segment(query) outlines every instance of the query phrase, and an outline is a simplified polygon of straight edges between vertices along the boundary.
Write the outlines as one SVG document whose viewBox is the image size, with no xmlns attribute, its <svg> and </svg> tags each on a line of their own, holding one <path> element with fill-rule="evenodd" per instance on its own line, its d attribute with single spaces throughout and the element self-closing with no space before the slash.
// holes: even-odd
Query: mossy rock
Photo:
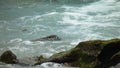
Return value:
<svg viewBox="0 0 120 68">
<path fill-rule="evenodd" d="M 109 68 L 109 67 L 117 65 L 119 62 L 120 64 L 120 50 L 119 52 L 112 56 L 108 61 L 104 62 L 101 63 L 96 65 L 95 68 Z"/>
<path fill-rule="evenodd" d="M 8 50 L 9 51 L 5 51 L 0 57 L 0 61 L 8 64 L 14 64 L 18 63 L 17 57 L 16 56 L 12 51 Z"/>
<path fill-rule="evenodd" d="M 80 48 L 74 48 L 68 51 L 62 52 L 55 54 L 49 58 L 52 59 L 49 61 L 53 62 L 62 63 L 68 62 L 75 61 L 80 57 L 81 53 L 81 52 Z"/>
<path fill-rule="evenodd" d="M 68 66 L 70 66 L 84 68 L 97 68 L 95 67 L 99 68 L 100 64 L 102 66 L 103 64 L 103 68 L 104 68 L 103 62 L 104 63 L 105 63 L 109 61 L 113 61 L 114 60 L 114 62 L 118 63 L 119 61 L 118 62 L 115 60 L 114 59 L 118 59 L 119 57 L 115 55 L 120 51 L 120 39 L 113 39 L 109 40 L 93 40 L 81 42 L 74 48 L 70 49 L 70 50 L 58 53 L 57 53 L 53 55 L 49 58 L 44 61 L 45 62 L 49 62 L 64 63 L 62 64 L 67 63 Z M 114 64 L 110 63 L 109 63 L 108 67 Z M 39 64 L 41 64 L 40 62 Z M 114 58 L 113 57 L 114 55 Z"/>
<path fill-rule="evenodd" d="M 96 62 L 96 57 L 91 55 L 86 55 L 88 54 L 81 53 L 81 55 L 79 59 L 75 61 L 68 63 L 69 66 L 75 67 L 88 68 L 93 68 L 95 66 Z"/>
<path fill-rule="evenodd" d="M 105 41 L 101 40 L 92 40 L 88 41 L 81 42 L 74 48 L 80 48 L 82 51 L 83 52 L 89 55 L 93 55 L 96 56 L 99 54 L 103 47 L 100 45 Z"/>
<path fill-rule="evenodd" d="M 102 43 L 102 46 L 104 46 L 102 50 L 101 49 L 101 53 L 97 56 L 99 57 L 97 57 L 99 61 L 104 62 L 109 61 L 111 57 L 115 54 L 120 51 L 120 40 L 118 39 L 111 39 L 113 40 L 105 41 Z"/>
</svg>

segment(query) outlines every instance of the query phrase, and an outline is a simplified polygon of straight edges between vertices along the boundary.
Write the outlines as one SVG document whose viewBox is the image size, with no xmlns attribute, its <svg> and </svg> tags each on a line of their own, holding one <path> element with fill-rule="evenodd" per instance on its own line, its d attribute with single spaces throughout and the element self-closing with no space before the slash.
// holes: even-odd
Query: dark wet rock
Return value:
<svg viewBox="0 0 120 68">
<path fill-rule="evenodd" d="M 101 40 L 92 40 L 88 41 L 81 42 L 74 48 L 80 48 L 82 52 L 83 52 L 89 55 L 98 56 L 98 55 L 102 49 L 103 48 L 102 43 L 105 41 Z"/>
<path fill-rule="evenodd" d="M 120 51 L 120 40 L 115 39 L 113 40 L 112 40 L 108 42 L 104 42 L 102 45 L 104 46 L 101 52 L 98 56 L 98 60 L 102 62 L 106 62 L 106 61 L 110 60 L 111 57 L 115 54 Z"/>
<path fill-rule="evenodd" d="M 120 68 L 120 63 L 116 64 L 118 65 L 112 66 L 109 68 Z"/>
<path fill-rule="evenodd" d="M 120 63 L 120 52 L 119 52 L 115 54 L 110 58 L 109 59 L 109 60 L 104 59 L 107 61 L 102 62 L 94 67 L 97 68 L 108 68 L 112 66 L 114 67 L 115 66 L 119 63 Z"/>
<path fill-rule="evenodd" d="M 0 57 L 0 61 L 8 64 L 14 64 L 18 63 L 17 57 L 16 56 L 12 51 L 8 50 L 9 51 L 5 51 Z"/>
<path fill-rule="evenodd" d="M 50 35 L 46 37 L 40 38 L 33 40 L 31 41 L 60 41 L 62 39 L 60 38 L 56 35 Z"/>
<path fill-rule="evenodd" d="M 64 64 L 64 63 L 68 65 L 69 66 L 84 68 L 107 68 L 113 65 L 117 65 L 115 64 L 120 63 L 119 58 L 120 58 L 119 54 L 120 50 L 120 39 L 114 39 L 110 40 L 94 40 L 81 42 L 74 48 L 70 49 L 70 50 L 58 53 L 57 53 L 53 55 L 47 59 L 42 60 L 42 63 L 40 59 L 40 63 L 39 61 L 34 65 L 36 65 L 46 62 L 51 62 L 60 63 Z M 110 62 L 114 62 L 114 64 L 112 63 Z M 107 64 L 108 62 L 108 66 Z"/>
<path fill-rule="evenodd" d="M 33 66 L 41 64 L 45 62 L 46 62 L 47 58 L 42 57 L 44 56 L 39 56 L 41 57 L 38 57 L 37 63 L 33 64 Z"/>
<path fill-rule="evenodd" d="M 22 33 L 23 32 L 29 31 L 26 29 L 22 29 Z"/>
</svg>

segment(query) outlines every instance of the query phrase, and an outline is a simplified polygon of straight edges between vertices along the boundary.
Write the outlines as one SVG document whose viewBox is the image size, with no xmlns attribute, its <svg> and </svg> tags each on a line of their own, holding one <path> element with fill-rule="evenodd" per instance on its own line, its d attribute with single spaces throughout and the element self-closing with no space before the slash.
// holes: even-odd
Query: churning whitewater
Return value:
<svg viewBox="0 0 120 68">
<path fill-rule="evenodd" d="M 9 50 L 13 51 L 17 56 L 18 58 L 33 57 L 42 55 L 46 57 L 50 57 L 53 53 L 57 53 L 61 51 L 65 51 L 70 49 L 74 47 L 81 41 L 97 39 L 103 39 L 120 38 L 120 1 L 118 0 L 24 0 L 26 1 L 18 0 L 0 0 L 0 56 L 4 51 Z M 47 36 L 49 35 L 57 35 L 63 40 L 59 41 L 39 41 L 33 42 L 29 40 L 31 40 Z M 62 66 L 58 64 L 49 63 L 48 63 L 36 66 L 36 68 L 50 68 L 49 64 L 53 65 L 52 66 L 51 68 L 55 68 L 58 66 Z M 0 67 L 13 68 L 22 68 L 22 67 L 23 66 L 15 65 L 0 65 Z M 23 67 L 23 68 L 27 68 L 28 67 Z"/>
</svg>

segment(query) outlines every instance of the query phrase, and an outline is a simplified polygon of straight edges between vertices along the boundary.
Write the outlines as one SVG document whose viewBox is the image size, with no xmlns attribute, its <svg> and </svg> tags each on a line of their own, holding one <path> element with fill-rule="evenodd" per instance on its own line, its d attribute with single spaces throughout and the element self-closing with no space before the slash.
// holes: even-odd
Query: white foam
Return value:
<svg viewBox="0 0 120 68">
<path fill-rule="evenodd" d="M 22 42 L 22 39 L 20 38 L 15 38 L 17 39 L 13 39 L 8 42 L 8 43 L 12 43 L 17 42 L 15 43 Z"/>
<path fill-rule="evenodd" d="M 68 16 L 63 18 L 63 23 L 66 23 L 74 25 L 78 25 L 79 23 L 79 21 L 75 20 L 71 20 Z"/>
<path fill-rule="evenodd" d="M 44 53 L 40 54 L 42 55 L 47 58 L 48 58 L 54 54 L 52 53 Z"/>
<path fill-rule="evenodd" d="M 75 7 L 65 5 L 61 5 L 63 6 L 59 7 L 65 9 L 65 11 L 68 11 L 74 8 Z"/>
<path fill-rule="evenodd" d="M 77 39 L 79 40 L 72 41 L 70 44 L 72 45 L 76 45 L 80 42 L 84 40 Z"/>
<path fill-rule="evenodd" d="M 29 41 L 23 41 L 24 44 L 29 45 L 33 45 L 33 42 Z"/>
<path fill-rule="evenodd" d="M 96 25 L 100 27 L 104 27 L 113 26 L 115 25 L 112 23 L 107 23 L 107 19 L 108 20 L 112 20 L 111 16 L 112 17 L 119 17 L 119 12 L 116 13 L 116 11 L 114 14 L 104 15 L 100 15 L 98 14 L 101 13 L 110 13 L 108 12 L 115 10 L 113 11 L 118 10 L 118 7 L 120 7 L 117 2 L 114 1 L 116 0 L 109 0 L 105 1 L 101 0 L 101 1 L 94 3 L 91 4 L 91 5 L 80 7 L 75 7 L 67 6 L 65 5 L 60 8 L 62 8 L 66 9 L 66 12 L 63 13 L 64 17 L 63 16 L 63 21 L 60 23 L 65 23 L 73 25 L 86 25 L 92 27 L 90 26 L 95 26 Z M 97 14 L 99 15 L 94 16 L 91 16 L 86 13 L 91 12 Z M 113 5 L 109 6 L 111 3 L 116 4 L 118 5 Z M 79 20 L 80 17 L 81 19 L 81 17 L 85 20 Z M 100 23 L 102 22 L 106 22 L 106 23 Z M 74 19 L 71 19 L 72 16 Z M 100 4 L 101 3 L 103 4 Z"/>
<path fill-rule="evenodd" d="M 57 63 L 48 62 L 46 63 L 41 64 L 42 67 L 47 68 L 59 68 L 64 67 L 62 65 Z"/>
<path fill-rule="evenodd" d="M 25 47 L 17 46 L 13 46 L 15 47 L 9 47 L 10 50 L 14 51 L 18 50 L 16 51 L 24 52 L 29 50 L 29 48 Z"/>
</svg>

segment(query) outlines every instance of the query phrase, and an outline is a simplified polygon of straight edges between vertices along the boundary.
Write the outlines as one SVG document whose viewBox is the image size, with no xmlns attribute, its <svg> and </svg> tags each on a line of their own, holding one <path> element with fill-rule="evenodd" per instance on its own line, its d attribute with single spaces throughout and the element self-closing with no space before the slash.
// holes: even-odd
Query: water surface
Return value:
<svg viewBox="0 0 120 68">
<path fill-rule="evenodd" d="M 79 42 L 87 40 L 100 39 L 105 39 L 120 38 L 120 4 L 119 0 L 24 0 L 26 1 L 20 0 L 0 0 L 0 53 L 1 55 L 4 51 L 9 50 L 13 51 L 17 56 L 19 58 L 20 58 L 43 55 L 43 56 L 48 57 L 55 53 L 68 50 L 76 46 Z M 63 40 L 59 41 L 44 41 L 32 42 L 28 40 L 30 40 L 38 38 L 47 36 L 52 34 L 57 35 Z M 8 67 L 17 67 L 13 65 L 12 65 L 8 65 Z"/>
</svg>

